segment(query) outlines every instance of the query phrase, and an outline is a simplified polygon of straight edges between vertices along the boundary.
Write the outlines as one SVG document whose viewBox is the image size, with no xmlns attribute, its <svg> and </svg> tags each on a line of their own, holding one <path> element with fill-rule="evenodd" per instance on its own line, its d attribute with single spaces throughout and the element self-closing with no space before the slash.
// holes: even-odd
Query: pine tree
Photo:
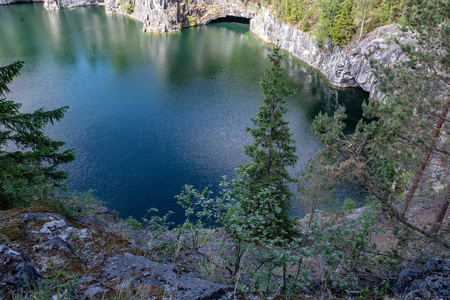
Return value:
<svg viewBox="0 0 450 300">
<path fill-rule="evenodd" d="M 339 15 L 337 16 L 336 21 L 330 31 L 330 35 L 332 39 L 333 44 L 340 46 L 347 44 L 351 39 L 355 31 L 354 19 L 353 12 L 353 0 L 346 0 L 342 9 Z"/>
<path fill-rule="evenodd" d="M 44 135 L 43 129 L 48 123 L 52 124 L 62 118 L 69 107 L 64 107 L 50 111 L 44 111 L 42 108 L 32 113 L 23 113 L 19 112 L 21 104 L 6 100 L 6 94 L 10 92 L 7 86 L 19 72 L 24 63 L 19 61 L 4 67 L 0 67 L 0 188 L 0 209 L 7 209 L 13 207 L 33 204 L 33 200 L 38 199 L 50 191 L 52 186 L 57 186 L 60 181 L 66 178 L 66 172 L 58 170 L 59 165 L 72 161 L 76 158 L 72 149 L 61 152 L 57 152 L 65 143 L 61 141 L 55 141 Z"/>
<path fill-rule="evenodd" d="M 334 25 L 341 9 L 341 0 L 322 0 L 314 2 L 314 7 L 313 11 L 318 11 L 317 22 L 315 28 L 315 36 L 317 41 L 320 46 L 324 45 L 330 36 L 330 32 Z"/>
<path fill-rule="evenodd" d="M 264 95 L 263 105 L 259 109 L 256 119 L 251 119 L 256 127 L 246 129 L 255 138 L 253 143 L 244 147 L 244 153 L 251 158 L 251 162 L 239 168 L 238 173 L 242 178 L 239 184 L 244 194 L 242 207 L 249 213 L 257 210 L 259 214 L 275 216 L 275 221 L 264 227 L 273 229 L 269 235 L 285 236 L 292 233 L 292 223 L 288 215 L 292 196 L 287 183 L 293 181 L 287 169 L 296 163 L 297 157 L 294 153 L 296 149 L 288 123 L 282 118 L 286 111 L 284 97 L 288 96 L 291 92 L 287 89 L 284 77 L 284 70 L 281 66 L 282 54 L 277 46 L 268 57 L 272 64 L 271 69 L 266 69 L 265 76 L 261 83 L 262 91 Z M 269 205 L 260 205 L 267 202 Z M 268 211 L 259 211 L 266 208 Z"/>
<path fill-rule="evenodd" d="M 448 52 L 450 48 L 450 29 L 448 19 L 450 8 L 448 1 L 434 0 L 430 1 L 414 0 L 410 8 L 408 17 L 409 23 L 400 34 L 401 40 L 409 43 L 397 42 L 408 59 L 397 61 L 393 66 L 374 65 L 378 78 L 378 87 L 387 96 L 383 99 L 373 99 L 363 107 L 365 115 L 371 122 L 360 121 L 354 134 L 346 137 L 342 132 L 343 109 L 338 110 L 333 119 L 320 114 L 314 122 L 313 127 L 320 140 L 327 146 L 329 156 L 334 159 L 333 170 L 343 177 L 364 184 L 375 198 L 379 200 L 387 211 L 408 227 L 428 237 L 433 237 L 439 232 L 449 206 L 450 184 L 450 154 L 449 123 L 450 99 L 450 63 Z M 429 227 L 420 227 L 408 218 L 409 209 L 412 202 L 425 198 L 429 205 L 436 208 L 435 222 Z M 450 242 L 444 239 L 440 242 L 450 248 Z"/>
</svg>

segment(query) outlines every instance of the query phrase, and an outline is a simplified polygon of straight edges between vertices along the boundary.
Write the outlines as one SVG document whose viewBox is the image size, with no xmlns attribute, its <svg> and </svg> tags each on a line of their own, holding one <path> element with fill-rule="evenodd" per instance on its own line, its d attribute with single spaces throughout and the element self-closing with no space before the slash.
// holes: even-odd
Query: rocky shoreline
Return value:
<svg viewBox="0 0 450 300">
<path fill-rule="evenodd" d="M 359 87 L 368 92 L 373 96 L 383 97 L 377 94 L 377 79 L 371 68 L 367 55 L 371 53 L 371 58 L 382 64 L 389 64 L 402 55 L 399 47 L 394 43 L 389 43 L 389 39 L 396 31 L 396 25 L 388 25 L 377 29 L 366 35 L 359 41 L 355 40 L 345 47 L 339 47 L 330 44 L 320 47 L 312 36 L 294 27 L 279 20 L 269 9 L 252 2 L 243 3 L 238 0 L 185 0 L 181 1 L 167 0 L 134 0 L 132 10 L 126 10 L 123 4 L 125 0 L 45 0 L 44 5 L 48 10 L 53 10 L 92 5 L 104 5 L 106 14 L 125 14 L 142 22 L 144 32 L 161 33 L 177 31 L 190 27 L 207 24 L 213 20 L 229 16 L 245 18 L 250 20 L 250 31 L 265 42 L 276 44 L 323 74 L 333 86 L 342 88 Z M 0 0 L 0 4 L 19 3 L 25 1 L 17 0 Z"/>
<path fill-rule="evenodd" d="M 213 20 L 229 16 L 245 18 L 250 19 L 250 31 L 265 42 L 276 44 L 323 74 L 333 86 L 342 88 L 359 87 L 373 95 L 377 95 L 377 79 L 371 68 L 367 55 L 371 53 L 371 58 L 382 64 L 389 64 L 401 55 L 401 49 L 394 43 L 388 43 L 389 39 L 396 31 L 396 25 L 383 26 L 366 35 L 359 41 L 354 41 L 345 47 L 339 47 L 330 44 L 320 47 L 312 36 L 280 20 L 267 8 L 251 2 L 243 3 L 238 0 L 195 0 L 178 2 L 171 0 L 152 1 L 146 0 L 136 0 L 133 13 L 128 13 L 121 7 L 120 0 L 105 0 L 105 12 L 112 14 L 127 14 L 143 22 L 143 31 L 161 33 L 176 31 L 193 26 L 207 24 Z"/>
</svg>

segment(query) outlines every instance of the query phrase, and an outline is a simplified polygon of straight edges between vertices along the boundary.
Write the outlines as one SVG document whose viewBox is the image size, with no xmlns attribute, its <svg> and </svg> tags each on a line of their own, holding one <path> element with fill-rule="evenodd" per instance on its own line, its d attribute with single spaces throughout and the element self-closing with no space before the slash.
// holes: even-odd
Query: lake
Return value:
<svg viewBox="0 0 450 300">
<path fill-rule="evenodd" d="M 232 177 L 237 166 L 249 161 L 243 153 L 243 146 L 253 141 L 244 128 L 252 125 L 250 118 L 255 116 L 263 98 L 259 83 L 268 64 L 267 56 L 273 46 L 263 42 L 249 32 L 249 25 L 236 23 L 218 23 L 169 34 L 150 34 L 142 32 L 142 24 L 126 16 L 106 15 L 103 7 L 88 7 L 59 11 L 46 11 L 41 4 L 0 6 L 0 66 L 20 59 L 26 62 L 21 75 L 14 80 L 8 99 L 23 103 L 22 111 L 32 111 L 42 107 L 48 110 L 70 105 L 70 109 L 62 121 L 46 129 L 47 134 L 57 140 L 65 140 L 67 148 L 76 148 L 76 161 L 64 167 L 69 173 L 70 190 L 86 191 L 90 189 L 112 209 L 117 210 L 121 217 L 133 216 L 139 219 L 153 206 L 163 213 L 173 209 L 182 220 L 183 215 L 174 198 L 187 183 L 201 189 L 210 185 L 214 190 L 223 175 Z M 319 111 L 332 113 L 339 104 L 346 105 L 351 127 L 361 115 L 361 103 L 369 94 L 357 89 L 341 90 L 332 88 L 323 76 L 295 58 L 287 54 L 283 62 L 289 87 L 297 89 L 297 94 L 288 98 L 288 112 L 286 116 L 297 143 L 298 165 L 290 172 L 294 174 L 301 171 L 307 160 L 322 147 L 309 128 L 313 118 Z"/>
</svg>

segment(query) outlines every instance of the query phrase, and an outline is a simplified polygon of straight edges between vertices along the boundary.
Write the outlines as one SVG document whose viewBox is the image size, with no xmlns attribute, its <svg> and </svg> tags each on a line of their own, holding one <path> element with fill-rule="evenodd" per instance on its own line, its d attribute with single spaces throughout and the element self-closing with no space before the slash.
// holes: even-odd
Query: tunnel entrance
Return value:
<svg viewBox="0 0 450 300">
<path fill-rule="evenodd" d="M 246 24 L 250 24 L 250 18 L 240 17 L 231 16 L 227 16 L 225 17 L 221 17 L 213 20 L 208 23 L 210 24 L 217 23 L 221 23 L 230 22 Z"/>
</svg>

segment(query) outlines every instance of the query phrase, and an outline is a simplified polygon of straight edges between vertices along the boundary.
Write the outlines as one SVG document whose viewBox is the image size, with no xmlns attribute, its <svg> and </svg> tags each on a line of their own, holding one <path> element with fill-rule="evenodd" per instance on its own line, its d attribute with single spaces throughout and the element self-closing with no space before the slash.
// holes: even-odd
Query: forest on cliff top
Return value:
<svg viewBox="0 0 450 300">
<path fill-rule="evenodd" d="M 371 31 L 377 27 L 394 23 L 405 24 L 408 10 L 411 6 L 411 1 L 405 0 L 257 0 L 261 5 L 268 6 L 274 11 L 280 19 L 306 32 L 310 32 L 315 35 L 320 45 L 324 44 L 330 37 L 334 45 L 345 45 L 355 36 L 361 37 L 363 34 Z"/>
</svg>

